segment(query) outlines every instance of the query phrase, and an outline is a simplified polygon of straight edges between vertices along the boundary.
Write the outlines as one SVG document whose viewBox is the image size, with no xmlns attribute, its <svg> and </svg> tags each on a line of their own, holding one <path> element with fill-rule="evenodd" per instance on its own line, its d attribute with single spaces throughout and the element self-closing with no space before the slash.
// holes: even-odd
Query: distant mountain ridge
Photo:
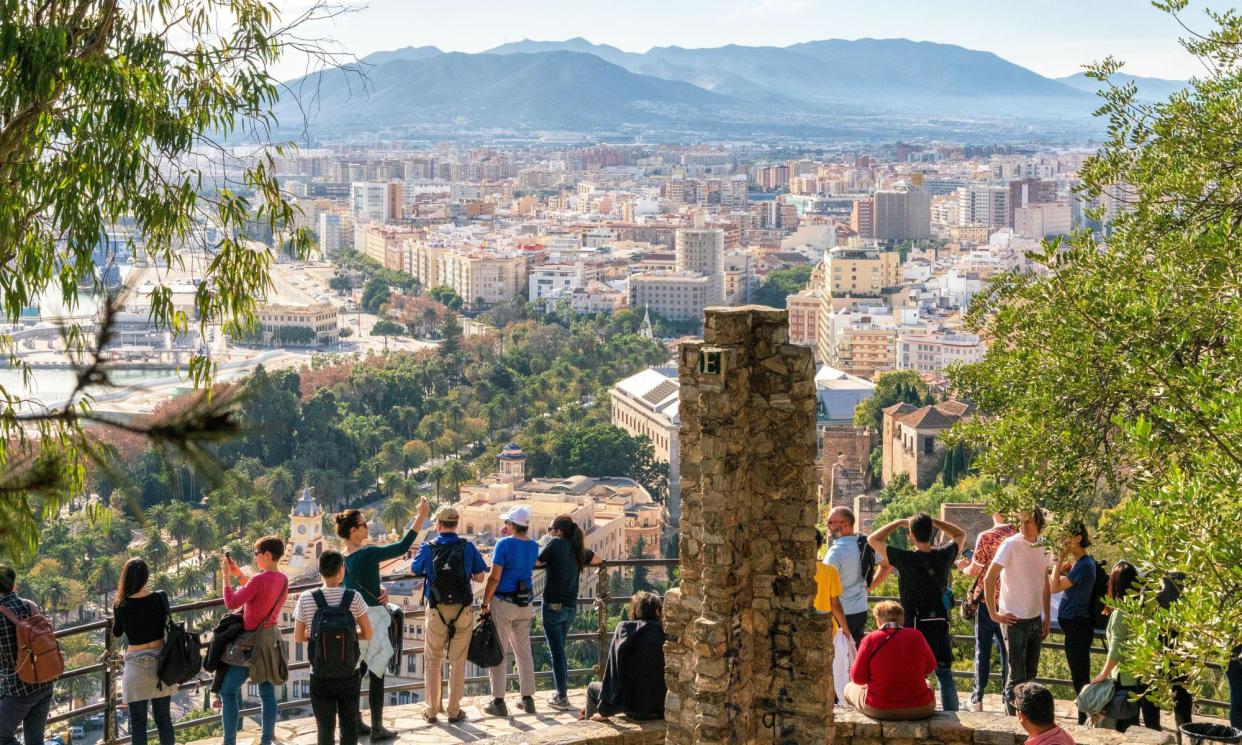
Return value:
<svg viewBox="0 0 1242 745">
<path fill-rule="evenodd" d="M 1110 76 L 1110 81 L 1119 86 L 1133 81 L 1137 87 L 1139 97 L 1148 100 L 1162 100 L 1183 89 L 1188 85 L 1189 81 L 1136 76 L 1118 72 Z M 1057 80 L 1077 89 L 1093 93 L 1104 88 L 1105 84 L 1101 81 L 1090 78 L 1085 73 L 1081 72 L 1073 75 L 1059 78 Z"/>
<path fill-rule="evenodd" d="M 1037 117 L 1048 120 L 1085 121 L 1096 101 L 1089 89 L 1048 78 L 992 54 L 951 45 L 895 39 L 822 40 L 782 47 L 729 45 L 715 48 L 655 47 L 641 54 L 575 37 L 562 41 L 520 40 L 477 54 L 446 52 L 430 45 L 379 52 L 363 57 L 366 85 L 336 69 L 287 83 L 299 96 L 286 95 L 277 109 L 281 121 L 289 125 L 307 111 L 314 130 L 383 129 L 425 123 L 453 122 L 475 128 L 572 130 L 641 128 L 765 132 L 792 127 L 836 128 L 846 118 L 895 116 L 956 119 Z M 313 93 L 315 106 L 306 107 L 307 92 Z"/>
</svg>

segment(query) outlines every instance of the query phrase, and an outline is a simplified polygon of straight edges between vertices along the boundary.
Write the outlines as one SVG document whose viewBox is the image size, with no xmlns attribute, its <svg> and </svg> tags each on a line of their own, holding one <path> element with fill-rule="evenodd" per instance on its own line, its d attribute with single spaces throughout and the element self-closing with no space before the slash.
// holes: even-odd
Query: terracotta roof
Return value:
<svg viewBox="0 0 1242 745">
<path fill-rule="evenodd" d="M 941 412 L 935 407 L 929 405 L 921 408 L 900 418 L 901 423 L 917 429 L 946 429 L 952 427 L 956 422 L 958 418 L 949 416 Z"/>
<path fill-rule="evenodd" d="M 968 403 L 952 399 L 939 403 L 935 408 L 945 415 L 959 418 L 967 415 L 973 413 L 974 407 Z"/>
<path fill-rule="evenodd" d="M 906 402 L 899 402 L 883 409 L 884 413 L 889 414 L 896 418 L 900 417 L 908 413 L 916 410 L 916 407 Z"/>
</svg>

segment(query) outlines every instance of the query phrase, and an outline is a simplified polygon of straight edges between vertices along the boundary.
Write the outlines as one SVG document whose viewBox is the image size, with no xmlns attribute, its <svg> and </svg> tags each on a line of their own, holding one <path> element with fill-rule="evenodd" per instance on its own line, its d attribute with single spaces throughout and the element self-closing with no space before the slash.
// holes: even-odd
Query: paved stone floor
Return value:
<svg viewBox="0 0 1242 745">
<path fill-rule="evenodd" d="M 481 709 L 490 700 L 489 696 L 469 698 L 462 703 L 468 719 L 451 725 L 442 713 L 438 724 L 429 724 L 420 717 L 424 703 L 386 707 L 384 717 L 386 726 L 399 734 L 397 745 L 438 745 L 473 742 L 508 735 L 520 734 L 576 721 L 580 708 L 585 705 L 585 693 L 582 688 L 568 692 L 573 709 L 561 712 L 546 705 L 553 692 L 540 690 L 536 695 L 536 714 L 524 714 L 518 707 L 521 698 L 513 692 L 507 700 L 510 716 L 506 718 L 487 716 Z M 277 741 L 283 745 L 316 745 L 316 726 L 312 717 L 276 723 Z M 238 737 L 238 745 L 259 745 L 259 732 L 255 719 L 247 719 Z M 214 745 L 220 742 L 219 737 L 200 741 L 194 745 Z M 360 738 L 360 742 L 367 743 L 367 738 Z"/>
</svg>

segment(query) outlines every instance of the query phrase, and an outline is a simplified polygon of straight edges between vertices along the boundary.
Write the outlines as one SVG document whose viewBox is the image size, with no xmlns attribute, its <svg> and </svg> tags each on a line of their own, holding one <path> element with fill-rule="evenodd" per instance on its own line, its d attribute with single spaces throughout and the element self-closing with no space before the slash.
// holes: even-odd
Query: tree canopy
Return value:
<svg viewBox="0 0 1242 745">
<path fill-rule="evenodd" d="M 95 284 L 93 256 L 119 225 L 127 249 L 155 266 L 197 266 L 200 275 L 191 310 L 174 307 L 171 287 L 159 279 L 149 295 L 151 319 L 176 335 L 196 322 L 202 331 L 215 324 L 248 327 L 259 299 L 270 286 L 271 248 L 245 237 L 253 231 L 285 235 L 293 252 L 304 257 L 313 245 L 310 233 L 293 225 L 297 209 L 284 197 L 272 166 L 284 149 L 270 146 L 243 160 L 217 143 L 225 137 L 265 142 L 279 88 L 269 69 L 290 45 L 315 53 L 315 43 L 298 34 L 299 25 L 332 14 L 316 2 L 300 14 L 282 19 L 274 3 L 258 0 L 78 0 L 54 3 L 6 0 L 0 3 L 0 267 L 0 294 L 5 322 L 16 323 L 23 308 L 50 294 L 73 309 L 79 285 Z M 29 552 L 35 544 L 37 511 L 52 513 L 80 486 L 86 460 L 107 461 L 106 447 L 82 433 L 84 421 L 104 422 L 91 414 L 84 388 L 107 377 L 102 365 L 86 362 L 70 404 L 52 413 L 21 401 L 19 392 L 0 389 L 0 488 L 5 518 L 0 524 L 0 551 Z M 66 333 L 72 356 L 86 360 L 109 340 L 106 330 L 91 340 L 73 323 Z M 207 422 L 197 421 L 187 428 L 167 427 L 148 431 L 183 447 Z M 196 384 L 209 380 L 210 360 L 197 356 L 189 367 Z M 14 367 L 26 369 L 8 336 L 0 336 L 0 347 Z"/>
<path fill-rule="evenodd" d="M 1152 683 L 1159 698 L 1166 698 L 1173 679 L 1196 676 L 1207 662 L 1223 662 L 1242 640 L 1242 620 L 1235 608 L 1242 591 L 1242 308 L 1242 278 L 1239 261 L 1242 232 L 1242 150 L 1238 149 L 1241 17 L 1232 11 L 1207 14 L 1213 28 L 1192 32 L 1182 44 L 1203 63 L 1204 74 L 1162 103 L 1138 100 L 1134 83 L 1107 86 L 1099 112 L 1108 124 L 1108 141 L 1082 168 L 1082 197 L 1096 205 L 1092 218 L 1108 225 L 1107 237 L 1083 231 L 1066 242 L 1048 241 L 1036 258 L 1047 272 L 1001 276 L 972 306 L 968 323 L 993 341 L 983 362 L 954 371 L 953 382 L 981 411 L 959 434 L 973 447 L 981 473 L 1007 480 L 1014 487 L 999 493 L 1007 507 L 1040 503 L 1064 521 L 1100 513 L 1106 535 L 1153 582 L 1123 605 L 1137 619 L 1123 667 Z M 1162 577 L 1185 572 L 1181 599 L 1165 610 L 1150 600 Z M 1090 76 L 1107 81 L 1121 66 L 1111 58 L 1089 69 Z M 1175 15 L 1186 8 L 1184 0 L 1156 4 Z"/>
<path fill-rule="evenodd" d="M 811 277 L 812 267 L 807 265 L 775 270 L 768 273 L 762 284 L 754 293 L 752 299 L 755 303 L 777 308 L 785 308 L 787 296 L 798 292 L 807 286 Z"/>
<path fill-rule="evenodd" d="M 876 387 L 872 396 L 858 405 L 855 410 L 854 419 L 855 426 L 868 426 L 878 432 L 882 429 L 883 409 L 898 403 L 904 402 L 919 407 L 935 402 L 927 385 L 915 370 L 900 370 L 880 373 L 875 379 Z"/>
</svg>

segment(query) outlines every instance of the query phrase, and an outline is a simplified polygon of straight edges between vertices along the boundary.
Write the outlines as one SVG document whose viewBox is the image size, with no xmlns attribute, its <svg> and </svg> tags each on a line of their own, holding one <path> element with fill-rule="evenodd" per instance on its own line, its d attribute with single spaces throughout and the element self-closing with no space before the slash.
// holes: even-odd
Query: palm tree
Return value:
<svg viewBox="0 0 1242 745">
<path fill-rule="evenodd" d="M 147 561 L 158 571 L 170 557 L 171 548 L 162 535 L 160 531 L 152 526 L 150 534 L 142 546 L 142 552 Z"/>
<path fill-rule="evenodd" d="M 116 589 L 120 576 L 120 569 L 117 559 L 105 556 L 100 556 L 93 560 L 87 578 L 88 585 L 102 597 L 102 604 L 107 606 L 107 595 Z"/>
<path fill-rule="evenodd" d="M 397 532 L 408 523 L 413 513 L 413 507 L 409 499 L 395 495 L 389 497 L 380 508 L 379 515 L 381 522 L 390 528 L 393 532 Z"/>
<path fill-rule="evenodd" d="M 270 469 L 265 478 L 268 495 L 274 503 L 284 506 L 290 504 L 296 485 L 292 471 L 287 467 L 282 465 Z"/>
<path fill-rule="evenodd" d="M 446 470 L 444 465 L 438 465 L 431 468 L 426 471 L 426 480 L 434 481 L 437 503 L 442 495 L 442 483 L 446 477 Z"/>
<path fill-rule="evenodd" d="M 215 587 L 219 585 L 219 573 L 221 566 L 221 559 L 219 553 L 213 552 L 201 560 L 199 567 L 203 572 L 210 574 L 211 582 L 211 587 Z"/>
<path fill-rule="evenodd" d="M 217 542 L 217 531 L 215 525 L 209 518 L 207 514 L 201 511 L 195 511 L 191 519 L 188 534 L 188 539 L 191 545 L 198 553 L 200 561 L 205 553 L 213 549 Z"/>
<path fill-rule="evenodd" d="M 168 507 L 168 529 L 170 536 L 177 542 L 176 563 L 180 563 L 184 557 L 184 545 L 189 533 L 191 512 L 189 507 L 184 502 L 171 502 Z"/>
<path fill-rule="evenodd" d="M 45 579 L 43 590 L 43 597 L 48 606 L 50 612 L 55 616 L 63 607 L 68 597 L 70 589 L 67 582 L 64 578 L 57 576 L 50 576 Z"/>
<path fill-rule="evenodd" d="M 448 483 L 454 499 L 459 495 L 459 488 L 461 484 L 470 480 L 473 476 L 472 470 L 459 458 L 455 458 L 450 460 L 445 464 L 443 469 L 444 473 L 443 478 Z"/>
</svg>

